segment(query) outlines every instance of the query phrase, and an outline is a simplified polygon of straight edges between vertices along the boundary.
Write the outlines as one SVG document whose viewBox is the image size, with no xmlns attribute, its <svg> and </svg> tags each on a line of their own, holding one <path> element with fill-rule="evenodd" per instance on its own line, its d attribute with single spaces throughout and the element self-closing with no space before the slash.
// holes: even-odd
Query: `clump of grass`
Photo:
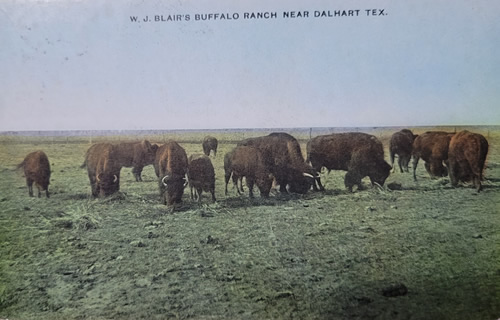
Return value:
<svg viewBox="0 0 500 320">
<path fill-rule="evenodd" d="M 68 210 L 68 214 L 70 217 L 71 227 L 75 227 L 79 230 L 85 230 L 98 229 L 100 222 L 100 220 L 94 210 L 92 210 L 93 204 L 91 201 L 87 201 L 86 203 L 80 204 L 73 210 Z M 67 222 L 65 226 L 69 225 Z"/>
</svg>

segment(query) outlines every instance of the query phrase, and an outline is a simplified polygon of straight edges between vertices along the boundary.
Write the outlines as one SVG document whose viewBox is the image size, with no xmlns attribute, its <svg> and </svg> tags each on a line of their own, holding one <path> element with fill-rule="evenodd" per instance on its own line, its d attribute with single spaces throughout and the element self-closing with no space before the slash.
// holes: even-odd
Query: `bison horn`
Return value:
<svg viewBox="0 0 500 320">
<path fill-rule="evenodd" d="M 118 179 L 117 175 L 114 175 L 114 178 L 113 183 L 116 183 Z"/>
<path fill-rule="evenodd" d="M 99 183 L 101 181 L 100 176 L 102 174 L 98 174 L 96 177 L 96 179 Z"/>
<path fill-rule="evenodd" d="M 188 179 L 184 178 L 182 178 L 186 181 L 185 182 L 183 186 L 185 188 L 188 184 Z"/>
<path fill-rule="evenodd" d="M 375 182 L 372 183 L 380 189 L 380 190 L 384 190 L 384 189 L 379 183 Z"/>
<path fill-rule="evenodd" d="M 168 175 L 167 175 L 163 177 L 161 181 L 162 181 L 162 184 L 166 187 L 167 187 L 167 183 L 165 181 L 166 178 L 168 178 Z"/>
<path fill-rule="evenodd" d="M 311 178 L 316 178 L 314 176 L 308 173 L 303 173 L 303 176 Z"/>
</svg>

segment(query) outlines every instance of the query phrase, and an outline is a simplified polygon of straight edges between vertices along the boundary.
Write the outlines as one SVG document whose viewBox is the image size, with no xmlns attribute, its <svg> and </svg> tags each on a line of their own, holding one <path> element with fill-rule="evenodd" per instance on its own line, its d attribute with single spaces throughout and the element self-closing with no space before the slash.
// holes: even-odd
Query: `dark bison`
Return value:
<svg viewBox="0 0 500 320">
<path fill-rule="evenodd" d="M 155 144 L 151 144 L 148 140 L 144 140 L 140 142 L 123 142 L 116 145 L 116 152 L 118 152 L 118 157 L 123 167 L 133 167 L 132 172 L 137 182 L 142 180 L 141 174 L 144 166 L 153 164 L 158 147 L 159 146 Z"/>
<path fill-rule="evenodd" d="M 119 190 L 121 163 L 118 152 L 116 152 L 116 147 L 109 143 L 99 143 L 90 147 L 87 151 L 84 163 L 82 164 L 82 168 L 86 167 L 87 169 L 93 197 L 101 196 L 102 197 L 111 195 Z"/>
<path fill-rule="evenodd" d="M 403 130 L 394 133 L 391 137 L 390 144 L 389 148 L 390 154 L 391 165 L 393 168 L 392 172 L 395 172 L 394 161 L 396 154 L 398 157 L 398 163 L 401 173 L 405 172 L 409 172 L 408 166 L 412 155 L 412 148 L 413 142 L 417 136 L 413 134 L 411 130 L 407 129 L 401 129 Z"/>
<path fill-rule="evenodd" d="M 227 186 L 228 182 L 232 175 L 233 184 L 236 188 L 239 195 L 240 193 L 240 189 L 242 193 L 243 191 L 242 178 L 238 178 L 238 176 L 233 174 L 231 175 L 232 172 L 231 165 L 232 156 L 234 152 L 234 149 L 224 155 L 224 163 L 225 179 L 227 179 L 226 184 L 225 193 L 226 197 L 228 193 L 227 188 Z M 238 179 L 240 182 L 241 189 L 238 185 Z"/>
<path fill-rule="evenodd" d="M 159 185 L 160 197 L 163 204 L 171 206 L 181 203 L 184 189 L 187 184 L 186 177 L 188 166 L 188 159 L 185 150 L 176 142 L 171 140 L 159 147 L 156 153 L 155 161 L 154 165 L 156 174 L 159 178 Z"/>
<path fill-rule="evenodd" d="M 203 191 L 211 193 L 213 202 L 217 201 L 216 200 L 215 195 L 215 171 L 212 163 L 209 157 L 205 155 L 191 155 L 188 160 L 188 168 L 187 173 L 189 185 L 190 187 L 191 199 L 194 199 L 193 192 L 193 188 L 195 189 L 195 193 L 197 197 L 198 203 L 201 203 L 201 196 Z"/>
<path fill-rule="evenodd" d="M 216 156 L 218 144 L 218 140 L 214 137 L 210 136 L 206 136 L 203 141 L 202 144 L 204 154 L 208 156 L 210 155 L 210 151 L 213 150 L 214 152 L 214 156 Z"/>
<path fill-rule="evenodd" d="M 308 150 L 308 159 L 314 169 L 318 174 L 324 166 L 329 170 L 342 170 L 347 171 L 344 181 L 345 185 L 351 192 L 354 185 L 361 187 L 361 179 L 367 176 L 370 178 L 372 184 L 379 184 L 381 187 L 390 173 L 391 167 L 384 159 L 383 145 L 375 136 L 364 133 L 350 132 L 352 133 L 341 133 L 318 136 L 310 140 Z M 318 175 L 316 179 L 320 190 L 325 190 Z"/>
<path fill-rule="evenodd" d="M 261 152 L 264 163 L 268 171 L 273 175 L 280 187 L 280 192 L 285 193 L 289 191 L 296 193 L 306 193 L 314 183 L 313 169 L 307 165 L 302 154 L 298 141 L 292 135 L 285 133 L 271 133 L 270 135 L 255 138 L 251 138 L 241 141 L 237 146 L 252 146 L 256 148 Z"/>
<path fill-rule="evenodd" d="M 24 174 L 26 179 L 26 183 L 28 187 L 29 196 L 33 198 L 33 182 L 38 190 L 38 197 L 41 197 L 41 191 L 45 190 L 46 197 L 49 198 L 50 197 L 48 187 L 50 180 L 51 173 L 49 161 L 47 155 L 42 151 L 34 151 L 36 152 L 29 153 L 21 163 L 17 166 L 17 170 L 22 167 L 24 170 Z"/>
<path fill-rule="evenodd" d="M 465 130 L 455 134 L 450 141 L 448 155 L 449 174 L 452 186 L 456 187 L 460 181 L 467 182 L 471 180 L 479 193 L 482 189 L 481 180 L 489 146 L 485 137 L 480 134 L 474 133 Z"/>
<path fill-rule="evenodd" d="M 236 187 L 239 195 L 240 191 L 236 182 L 244 177 L 245 177 L 249 191 L 249 196 L 253 199 L 253 187 L 256 183 L 262 197 L 268 197 L 273 181 L 273 177 L 269 169 L 265 164 L 262 154 L 257 148 L 249 146 L 239 146 L 229 153 L 229 165 L 225 166 L 225 193 L 227 196 L 227 186 L 232 175 L 233 178 L 233 183 Z"/>
<path fill-rule="evenodd" d="M 413 157 L 413 177 L 416 182 L 416 170 L 420 157 L 425 161 L 425 167 L 431 178 L 438 177 L 443 177 L 448 175 L 448 171 L 444 164 L 448 159 L 448 153 L 449 143 L 454 133 L 450 133 L 441 131 L 433 131 L 429 132 L 426 132 L 420 135 L 414 140 L 412 153 Z"/>
</svg>

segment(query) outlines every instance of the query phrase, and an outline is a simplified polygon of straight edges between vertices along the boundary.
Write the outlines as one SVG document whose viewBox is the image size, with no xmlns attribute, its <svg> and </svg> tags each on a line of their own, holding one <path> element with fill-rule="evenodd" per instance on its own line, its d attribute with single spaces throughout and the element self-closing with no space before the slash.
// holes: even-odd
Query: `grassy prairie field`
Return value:
<svg viewBox="0 0 500 320">
<path fill-rule="evenodd" d="M 105 199 L 92 199 L 86 170 L 79 168 L 91 142 L 146 139 L 159 144 L 170 138 L 177 140 L 189 154 L 202 153 L 203 132 L 185 132 L 137 136 L 49 137 L 0 135 L 0 318 L 19 319 L 437 319 L 498 319 L 500 313 L 500 127 L 477 128 L 468 129 L 485 135 L 490 144 L 483 191 L 478 194 L 469 184 L 452 189 L 448 178 L 430 179 L 421 161 L 417 170 L 418 181 L 414 182 L 411 173 L 391 173 L 387 181 L 401 184 L 402 191 L 368 187 L 349 194 L 343 184 L 344 172 L 323 173 L 326 192 L 310 192 L 304 195 L 283 195 L 272 192 L 270 199 L 249 199 L 247 194 L 239 197 L 231 186 L 228 197 L 224 195 L 223 155 L 234 147 L 238 140 L 271 132 L 218 131 L 209 133 L 219 139 L 218 155 L 211 158 L 216 170 L 216 204 L 205 193 L 201 207 L 190 199 L 187 187 L 182 208 L 173 213 L 160 203 L 157 180 L 151 165 L 144 169 L 142 183 L 136 182 L 129 168 L 122 168 L 120 193 Z M 52 167 L 51 198 L 29 198 L 22 170 L 13 170 L 29 152 L 40 149 L 46 151 Z M 369 129 L 384 142 L 388 162 L 388 141 L 395 128 Z M 290 133 L 300 139 L 304 153 L 308 130 Z M 415 134 L 442 128 L 413 128 Z"/>
</svg>

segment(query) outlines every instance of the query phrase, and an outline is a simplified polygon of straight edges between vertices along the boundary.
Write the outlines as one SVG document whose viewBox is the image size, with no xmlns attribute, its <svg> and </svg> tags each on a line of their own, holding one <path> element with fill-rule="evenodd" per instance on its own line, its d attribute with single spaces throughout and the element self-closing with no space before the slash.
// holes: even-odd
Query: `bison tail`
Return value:
<svg viewBox="0 0 500 320">
<path fill-rule="evenodd" d="M 22 162 L 16 166 L 15 170 L 17 170 L 23 167 L 24 167 L 25 161 Z"/>
<path fill-rule="evenodd" d="M 79 168 L 84 169 L 82 168 L 86 168 L 87 164 L 87 163 L 86 159 Z"/>
</svg>

